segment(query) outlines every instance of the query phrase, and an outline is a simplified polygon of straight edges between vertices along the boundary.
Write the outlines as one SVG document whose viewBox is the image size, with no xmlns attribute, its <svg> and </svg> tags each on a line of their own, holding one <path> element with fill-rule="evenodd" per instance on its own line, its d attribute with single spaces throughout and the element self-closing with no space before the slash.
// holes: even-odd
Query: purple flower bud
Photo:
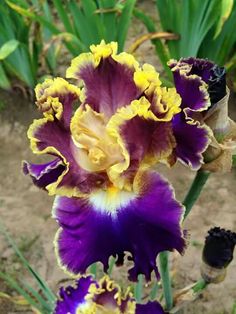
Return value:
<svg viewBox="0 0 236 314">
<path fill-rule="evenodd" d="M 236 233 L 229 231 L 231 230 L 226 230 L 219 227 L 214 227 L 208 231 L 208 235 L 206 238 L 204 247 L 203 252 L 203 261 L 210 266 L 216 268 L 223 268 L 227 267 L 230 262 L 232 261 L 234 248 L 236 244 Z"/>
</svg>

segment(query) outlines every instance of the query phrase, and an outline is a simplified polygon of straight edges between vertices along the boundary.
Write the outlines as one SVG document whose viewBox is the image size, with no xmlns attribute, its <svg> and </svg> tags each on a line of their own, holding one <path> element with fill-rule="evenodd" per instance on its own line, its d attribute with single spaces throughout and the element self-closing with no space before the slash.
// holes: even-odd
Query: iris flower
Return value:
<svg viewBox="0 0 236 314">
<path fill-rule="evenodd" d="M 92 276 L 82 277 L 76 282 L 76 287 L 70 286 L 64 288 L 60 288 L 59 297 L 53 314 L 92 314 L 96 313 L 107 314 L 111 313 L 118 314 L 141 314 L 145 313 L 154 314 L 165 314 L 160 304 L 156 301 L 145 304 L 136 304 L 136 303 L 132 295 L 128 290 L 123 296 L 120 287 L 117 285 L 107 277 L 102 278 L 99 282 L 95 281 Z"/>
<path fill-rule="evenodd" d="M 55 156 L 53 160 L 41 165 L 24 162 L 24 173 L 30 175 L 36 185 L 48 191 L 49 195 L 56 195 L 53 207 L 53 215 L 60 226 L 55 239 L 56 252 L 60 266 L 70 274 L 83 274 L 89 265 L 99 261 L 103 264 L 106 272 L 110 256 L 116 257 L 117 264 L 122 264 L 126 253 L 134 265 L 129 271 L 129 280 L 137 280 L 138 274 L 143 274 L 150 281 L 152 270 L 159 277 L 156 261 L 157 254 L 162 251 L 175 249 L 182 253 L 185 247 L 185 241 L 181 225 L 184 208 L 175 198 L 172 187 L 154 168 L 155 164 L 162 162 L 171 166 L 179 159 L 194 168 L 200 167 L 203 160 L 202 154 L 208 145 L 207 129 L 194 122 L 192 112 L 196 113 L 208 107 L 209 97 L 206 88 L 202 89 L 202 81 L 198 78 L 196 94 L 191 84 L 196 85 L 195 78 L 191 78 L 189 89 L 185 88 L 185 94 L 189 94 L 189 101 L 185 104 L 175 89 L 163 87 L 158 74 L 150 64 L 140 65 L 131 54 L 123 53 L 117 54 L 117 44 L 113 42 L 109 44 L 91 45 L 91 52 L 82 54 L 73 60 L 67 71 L 67 78 L 74 79 L 76 86 L 61 78 L 49 79 L 36 87 L 36 96 L 38 108 L 42 111 L 44 117 L 33 122 L 29 129 L 28 134 L 33 152 L 40 155 L 45 153 Z"/>
<path fill-rule="evenodd" d="M 230 119 L 228 115 L 228 108 L 229 90 L 226 85 L 226 74 L 225 69 L 208 60 L 195 58 L 183 58 L 178 61 L 174 60 L 169 61 L 169 65 L 173 73 L 176 88 L 182 99 L 181 107 L 185 109 L 179 114 L 183 119 L 192 120 L 191 124 L 195 123 L 199 124 L 198 133 L 194 133 L 189 130 L 188 137 L 205 139 L 208 132 L 209 145 L 204 154 L 204 169 L 215 172 L 219 171 L 224 172 L 230 171 L 232 166 L 232 156 L 236 151 L 236 123 Z M 187 109 L 197 94 L 201 94 L 202 98 L 195 108 Z M 178 133 L 180 138 L 182 138 L 184 130 L 181 123 L 177 123 L 175 127 L 180 130 Z M 193 130 L 193 125 L 189 128 Z M 185 113 L 185 118 L 183 113 Z"/>
</svg>

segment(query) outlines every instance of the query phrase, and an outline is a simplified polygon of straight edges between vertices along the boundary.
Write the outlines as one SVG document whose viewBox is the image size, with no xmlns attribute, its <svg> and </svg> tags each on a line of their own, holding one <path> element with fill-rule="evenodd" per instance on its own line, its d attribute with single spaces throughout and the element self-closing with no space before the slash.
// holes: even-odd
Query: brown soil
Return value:
<svg viewBox="0 0 236 314">
<path fill-rule="evenodd" d="M 57 225 L 51 217 L 50 211 L 53 199 L 44 192 L 33 186 L 30 178 L 24 176 L 21 171 L 21 160 L 26 159 L 32 161 L 39 161 L 30 151 L 26 133 L 27 127 L 37 115 L 34 105 L 25 99 L 19 91 L 12 93 L 1 93 L 0 98 L 5 100 L 7 107 L 1 112 L 0 121 L 0 156 L 1 160 L 0 175 L 0 217 L 22 251 L 31 264 L 56 292 L 59 283 L 66 280 L 66 276 L 57 266 L 53 249 L 53 240 Z M 190 243 L 184 256 L 175 256 L 173 263 L 174 277 L 174 282 L 176 289 L 182 288 L 194 282 L 200 278 L 199 271 L 201 260 L 201 251 L 204 238 L 208 229 L 213 226 L 221 226 L 236 231 L 236 221 L 235 208 L 236 198 L 235 194 L 236 174 L 233 170 L 230 174 L 215 174 L 210 177 L 206 187 L 185 224 L 190 233 Z M 233 303 L 236 299 L 236 258 L 229 267 L 227 276 L 224 282 L 218 285 L 211 285 L 198 300 L 185 308 L 183 313 L 197 313 L 216 314 L 231 313 Z M 0 234 L 0 271 L 6 271 L 16 278 L 32 283 L 32 279 L 23 268 L 4 238 Z M 180 164 L 170 170 L 161 167 L 160 171 L 169 178 L 176 190 L 177 198 L 182 200 L 195 174 Z M 20 313 L 28 313 L 20 307 L 0 298 L 0 314 Z M 152 47 L 148 43 L 136 53 L 138 57 L 157 66 Z M 145 30 L 141 27 L 130 30 L 132 39 Z M 14 293 L 0 280 L 0 292 Z M 115 270 L 115 276 L 125 277 L 125 268 L 120 268 L 119 273 Z M 236 108 L 232 102 L 231 114 L 236 118 Z"/>
</svg>

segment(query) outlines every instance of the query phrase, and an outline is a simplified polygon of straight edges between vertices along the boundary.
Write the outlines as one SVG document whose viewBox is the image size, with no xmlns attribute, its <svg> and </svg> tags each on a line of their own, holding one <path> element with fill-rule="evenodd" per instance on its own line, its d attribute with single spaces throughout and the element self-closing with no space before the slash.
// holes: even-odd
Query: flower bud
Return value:
<svg viewBox="0 0 236 314">
<path fill-rule="evenodd" d="M 229 264 L 233 258 L 233 253 L 236 242 L 236 233 L 229 231 L 231 230 L 226 230 L 219 227 L 214 227 L 208 231 L 208 235 L 206 238 L 202 256 L 201 274 L 203 278 L 206 282 L 213 283 L 218 283 L 224 280 L 226 273 L 226 269 Z"/>
</svg>

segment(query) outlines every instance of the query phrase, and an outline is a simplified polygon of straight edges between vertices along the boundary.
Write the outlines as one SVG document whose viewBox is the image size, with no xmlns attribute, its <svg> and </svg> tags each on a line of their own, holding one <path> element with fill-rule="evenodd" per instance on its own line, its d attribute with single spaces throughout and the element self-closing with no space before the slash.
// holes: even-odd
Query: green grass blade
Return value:
<svg viewBox="0 0 236 314">
<path fill-rule="evenodd" d="M 11 288 L 15 290 L 21 295 L 22 295 L 29 304 L 30 305 L 36 308 L 37 308 L 41 313 L 42 309 L 38 303 L 31 297 L 29 293 L 28 293 L 23 289 L 22 289 L 16 281 L 10 276 L 1 272 L 0 273 L 0 278 L 4 280 Z"/>
<path fill-rule="evenodd" d="M 21 261 L 25 268 L 26 268 L 36 281 L 39 286 L 42 290 L 42 291 L 49 300 L 49 301 L 53 302 L 56 300 L 56 296 L 54 294 L 51 290 L 46 283 L 34 269 L 33 269 L 25 258 L 20 251 L 14 241 L 5 229 L 5 228 L 0 221 L 0 231 L 5 237 L 13 249 L 15 253 Z"/>
<path fill-rule="evenodd" d="M 54 308 L 53 304 L 50 304 L 46 302 L 46 301 L 35 289 L 25 282 L 21 282 L 22 286 L 24 286 L 27 292 L 28 291 L 33 298 L 40 304 L 43 310 L 43 313 L 48 313 L 48 314 L 52 313 Z"/>
</svg>

